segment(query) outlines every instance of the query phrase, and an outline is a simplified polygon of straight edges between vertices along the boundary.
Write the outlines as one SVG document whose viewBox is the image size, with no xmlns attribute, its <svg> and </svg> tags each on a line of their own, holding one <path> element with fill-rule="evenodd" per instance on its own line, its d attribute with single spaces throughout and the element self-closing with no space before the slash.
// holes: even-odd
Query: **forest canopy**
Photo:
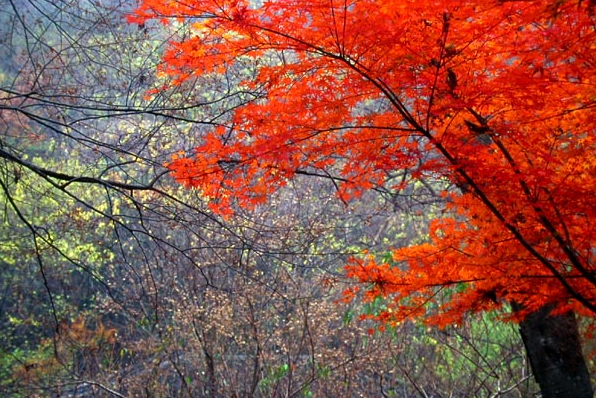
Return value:
<svg viewBox="0 0 596 398">
<path fill-rule="evenodd" d="M 136 7 L 123 0 L 8 0 L 0 12 L 0 117 L 0 391 L 6 396 L 153 397 L 328 397 L 531 396 L 592 398 L 590 325 L 596 312 L 594 257 L 594 70 L 595 22 L 594 1 L 343 1 L 141 0 Z"/>
<path fill-rule="evenodd" d="M 561 312 L 571 309 L 588 314 L 595 314 L 594 233 L 593 187 L 595 130 L 590 122 L 594 115 L 594 26 L 592 2 L 434 2 L 382 1 L 333 2 L 313 1 L 301 3 L 274 1 L 255 8 L 247 1 L 198 1 L 166 3 L 144 0 L 130 21 L 143 24 L 148 18 L 189 21 L 191 35 L 169 45 L 160 70 L 176 85 L 198 78 L 235 79 L 246 99 L 235 107 L 227 125 L 209 129 L 191 156 L 175 156 L 168 166 L 176 179 L 187 186 L 199 188 L 215 212 L 227 214 L 233 203 L 250 208 L 264 202 L 270 194 L 296 176 L 306 174 L 325 176 L 336 183 L 339 197 L 347 201 L 381 185 L 395 195 L 422 181 L 447 181 L 434 186 L 435 194 L 445 199 L 448 216 L 438 217 L 431 225 L 429 242 L 394 250 L 391 263 L 407 263 L 407 268 L 378 263 L 372 257 L 352 263 L 350 274 L 377 286 L 368 295 L 397 294 L 397 298 L 410 297 L 409 305 L 398 299 L 390 309 L 395 318 L 426 310 L 422 304 L 436 294 L 436 287 L 458 286 L 452 298 L 436 315 L 436 322 L 449 324 L 464 312 L 490 309 L 504 302 L 516 302 L 529 313 L 554 302 Z M 402 177 L 388 185 L 397 172 Z"/>
</svg>

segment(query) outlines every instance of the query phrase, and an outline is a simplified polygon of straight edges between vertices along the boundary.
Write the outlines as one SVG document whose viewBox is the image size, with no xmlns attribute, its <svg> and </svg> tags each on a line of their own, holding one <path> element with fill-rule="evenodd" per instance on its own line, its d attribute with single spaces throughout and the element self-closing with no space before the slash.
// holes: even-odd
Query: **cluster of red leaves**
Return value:
<svg viewBox="0 0 596 398">
<path fill-rule="evenodd" d="M 242 0 L 143 0 L 130 21 L 142 23 L 149 18 L 192 22 L 193 36 L 170 46 L 162 69 L 179 83 L 190 78 L 232 72 L 241 60 L 252 59 L 258 67 L 238 84 L 242 89 L 260 93 L 258 98 L 232 110 L 228 128 L 220 127 L 208 132 L 192 158 L 174 158 L 169 166 L 178 181 L 201 190 L 219 213 L 228 213 L 233 202 L 250 207 L 266 201 L 269 194 L 298 173 L 324 174 L 337 169 L 341 195 L 345 200 L 384 182 L 388 173 L 407 169 L 412 179 L 441 176 L 461 186 L 463 193 L 444 192 L 454 217 L 434 221 L 428 243 L 396 250 L 389 265 L 367 256 L 348 265 L 349 275 L 370 285 L 367 298 L 391 295 L 396 299 L 381 319 L 426 315 L 439 323 L 450 323 L 464 312 L 485 310 L 513 301 L 531 311 L 553 301 L 562 309 L 596 312 L 595 224 L 596 130 L 594 125 L 596 98 L 596 22 L 592 1 L 488 1 L 334 0 L 270 0 L 257 8 Z M 440 291 L 452 298 L 441 308 L 429 305 Z"/>
</svg>

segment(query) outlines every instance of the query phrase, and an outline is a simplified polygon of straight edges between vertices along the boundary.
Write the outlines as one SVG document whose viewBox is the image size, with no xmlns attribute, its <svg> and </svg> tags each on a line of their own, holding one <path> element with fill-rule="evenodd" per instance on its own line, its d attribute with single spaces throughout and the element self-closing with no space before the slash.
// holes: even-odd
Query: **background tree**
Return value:
<svg viewBox="0 0 596 398">
<path fill-rule="evenodd" d="M 593 156 L 595 132 L 590 123 L 593 118 L 594 15 L 592 2 L 405 2 L 401 1 L 319 2 L 266 2 L 256 8 L 247 1 L 196 1 L 167 3 L 144 0 L 130 21 L 141 24 L 150 18 L 190 21 L 193 34 L 172 44 L 166 53 L 161 71 L 177 84 L 208 76 L 226 80 L 231 74 L 255 98 L 235 109 L 229 125 L 212 128 L 191 157 L 177 157 L 169 164 L 176 178 L 186 186 L 198 188 L 218 214 L 230 215 L 236 203 L 251 208 L 265 202 L 269 194 L 300 174 L 326 176 L 337 184 L 339 196 L 345 200 L 385 184 L 389 175 L 401 170 L 403 179 L 389 188 L 397 193 L 416 181 L 441 180 L 447 183 L 436 191 L 447 200 L 446 214 L 432 222 L 429 241 L 395 250 L 389 260 L 381 261 L 374 254 L 351 261 L 348 274 L 368 284 L 366 300 L 392 295 L 391 304 L 374 317 L 394 324 L 405 318 L 418 317 L 443 325 L 459 322 L 462 315 L 511 305 L 513 313 L 505 317 L 521 320 L 522 334 L 544 396 L 592 397 L 592 390 L 580 347 L 574 311 L 591 316 L 596 314 L 594 261 Z M 255 72 L 243 74 L 236 71 L 252 63 Z M 446 293 L 448 299 L 439 303 L 435 298 Z"/>
</svg>

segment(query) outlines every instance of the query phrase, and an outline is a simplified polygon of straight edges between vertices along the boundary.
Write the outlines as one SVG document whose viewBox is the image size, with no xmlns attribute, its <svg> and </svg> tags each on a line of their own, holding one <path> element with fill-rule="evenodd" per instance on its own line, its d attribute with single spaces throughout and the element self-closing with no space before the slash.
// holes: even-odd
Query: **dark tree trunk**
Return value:
<svg viewBox="0 0 596 398">
<path fill-rule="evenodd" d="M 549 315 L 552 307 L 546 306 L 540 310 L 530 315 L 520 323 L 520 331 L 530 361 L 534 376 L 540 387 L 543 398 L 593 398 L 593 392 L 587 367 L 582 353 L 581 344 L 576 317 L 573 312 L 555 316 Z"/>
</svg>

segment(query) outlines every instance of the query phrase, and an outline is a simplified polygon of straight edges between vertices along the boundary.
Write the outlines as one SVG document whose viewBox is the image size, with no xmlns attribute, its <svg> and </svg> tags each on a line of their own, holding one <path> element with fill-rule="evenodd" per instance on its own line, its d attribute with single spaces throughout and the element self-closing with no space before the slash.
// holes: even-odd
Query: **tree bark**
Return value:
<svg viewBox="0 0 596 398">
<path fill-rule="evenodd" d="M 547 305 L 538 311 L 529 315 L 525 320 L 520 323 L 520 332 L 528 355 L 535 379 L 540 387 L 543 398 L 593 398 L 593 392 L 587 367 L 583 356 L 577 321 L 574 312 L 554 316 L 550 314 L 552 307 Z"/>
</svg>

